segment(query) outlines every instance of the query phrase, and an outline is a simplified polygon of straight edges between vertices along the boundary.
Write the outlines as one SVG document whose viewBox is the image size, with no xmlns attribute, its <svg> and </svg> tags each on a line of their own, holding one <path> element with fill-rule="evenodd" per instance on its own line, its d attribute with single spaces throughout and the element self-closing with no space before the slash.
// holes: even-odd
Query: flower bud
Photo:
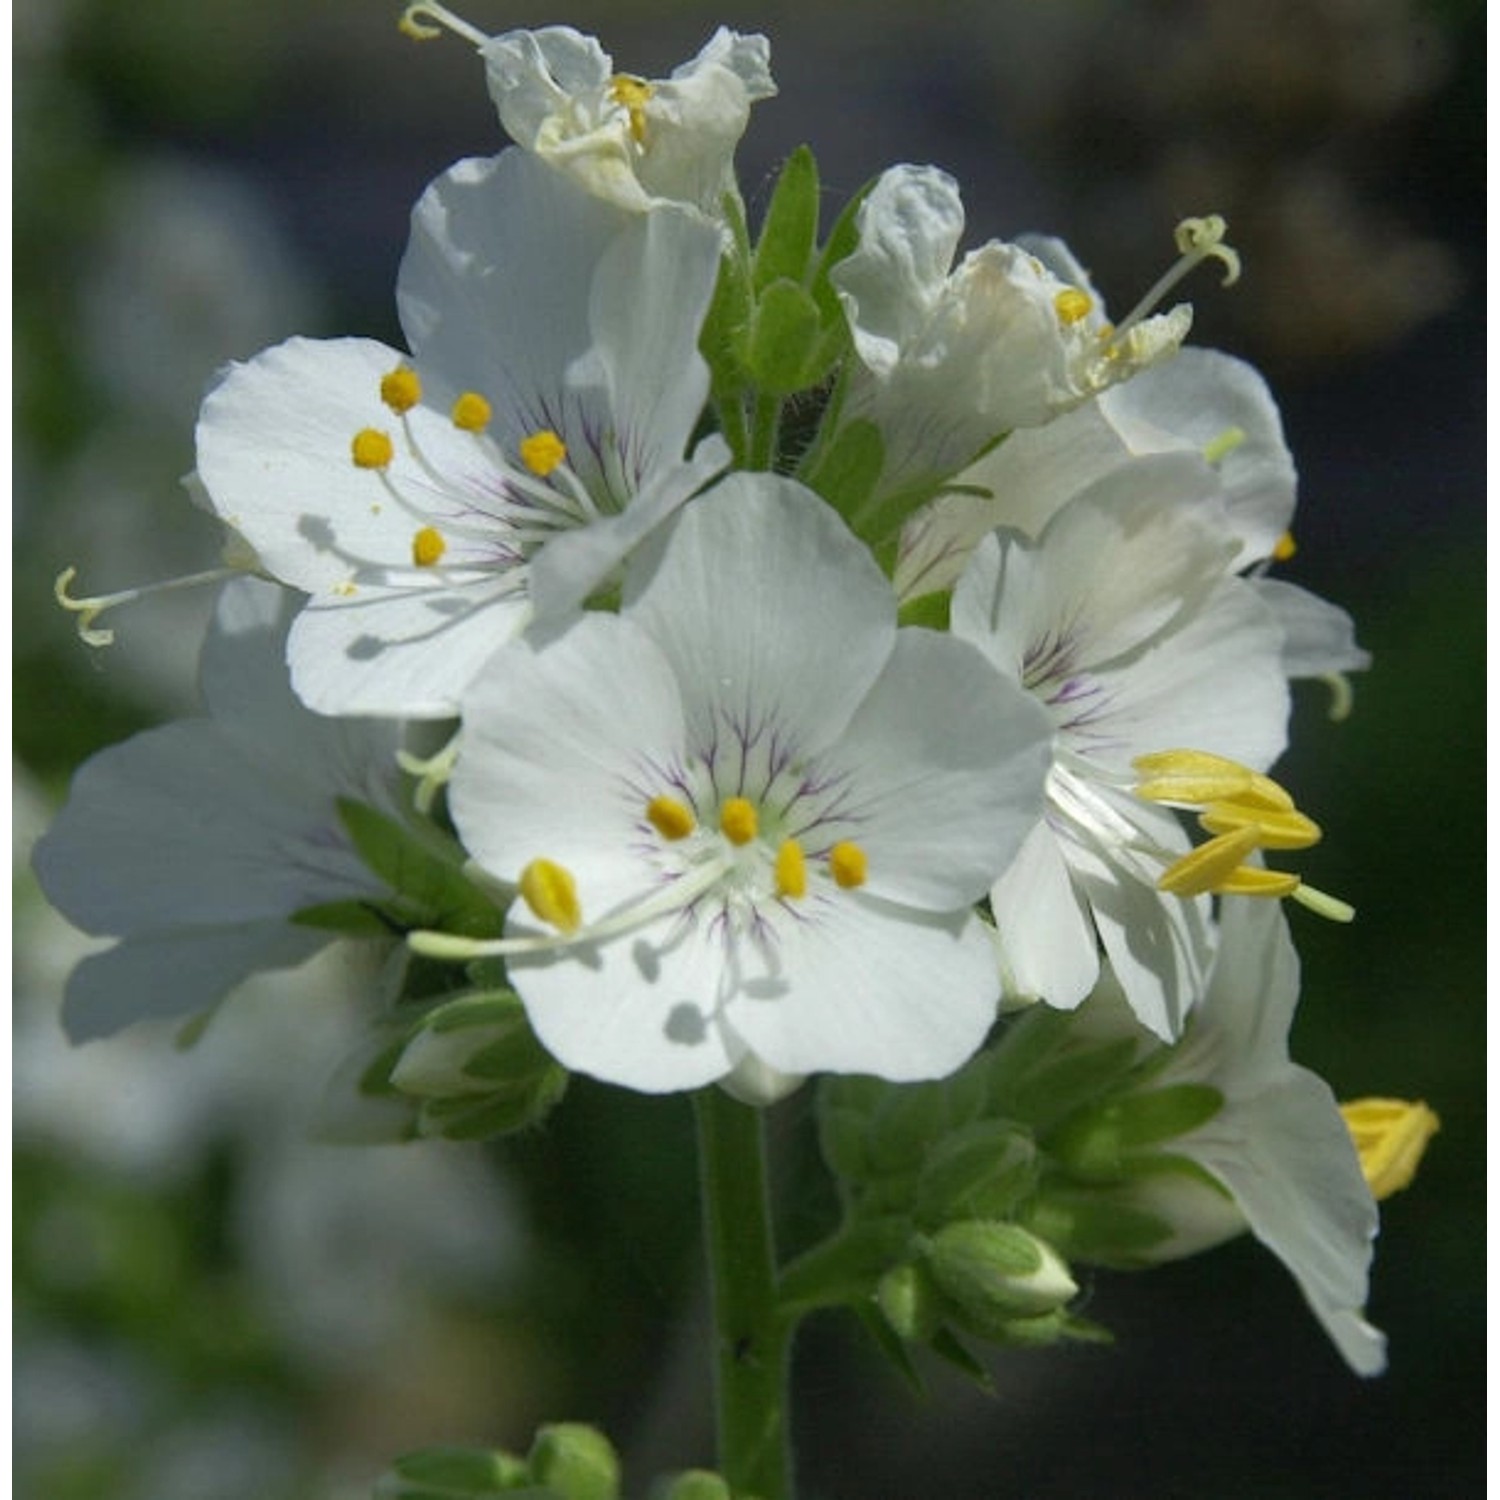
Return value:
<svg viewBox="0 0 1500 1500">
<path fill-rule="evenodd" d="M 1034 1187 L 1037 1174 L 1036 1147 L 1027 1129 L 1005 1121 L 980 1121 L 942 1138 L 929 1153 L 918 1181 L 915 1208 L 920 1223 L 937 1225 L 957 1219 L 1007 1219 Z"/>
<path fill-rule="evenodd" d="M 733 1500 L 733 1494 L 725 1480 L 717 1474 L 706 1470 L 690 1470 L 670 1477 L 652 1489 L 652 1500 Z"/>
<path fill-rule="evenodd" d="M 893 1330 L 904 1340 L 911 1342 L 924 1342 L 932 1336 L 940 1325 L 942 1312 L 939 1297 L 925 1268 L 917 1263 L 909 1263 L 893 1268 L 882 1277 L 877 1288 L 877 1301 L 881 1311 Z"/>
<path fill-rule="evenodd" d="M 525 1487 L 530 1481 L 529 1465 L 519 1457 L 499 1451 L 453 1446 L 432 1446 L 402 1456 L 377 1481 L 373 1492 L 374 1500 L 481 1500 L 498 1492 Z"/>
<path fill-rule="evenodd" d="M 556 1423 L 539 1428 L 528 1457 L 530 1476 L 533 1483 L 548 1488 L 564 1500 L 616 1500 L 620 1492 L 620 1467 L 617 1454 L 607 1438 L 595 1428 L 579 1423 Z"/>
<path fill-rule="evenodd" d="M 1213 1086 L 1185 1083 L 1132 1094 L 1118 1095 L 1098 1104 L 1080 1109 L 1047 1140 L 1048 1150 L 1074 1179 L 1101 1182 L 1119 1181 L 1131 1175 L 1132 1158 L 1161 1143 L 1178 1138 L 1218 1115 L 1224 1098 Z"/>
<path fill-rule="evenodd" d="M 1004 1337 L 1003 1330 L 1015 1320 L 1033 1318 L 1061 1308 L 1077 1295 L 1078 1287 L 1061 1257 L 1044 1241 L 1018 1225 L 984 1220 L 971 1220 L 952 1223 L 920 1243 L 924 1261 L 953 1321 L 984 1337 Z"/>
</svg>

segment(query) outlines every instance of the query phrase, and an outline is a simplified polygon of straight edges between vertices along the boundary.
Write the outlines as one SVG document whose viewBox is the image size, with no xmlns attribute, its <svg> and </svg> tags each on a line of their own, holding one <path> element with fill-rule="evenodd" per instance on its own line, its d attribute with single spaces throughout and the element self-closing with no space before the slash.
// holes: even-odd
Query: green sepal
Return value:
<svg viewBox="0 0 1500 1500">
<path fill-rule="evenodd" d="M 531 1477 L 564 1500 L 617 1500 L 620 1492 L 620 1463 L 613 1445 L 598 1429 L 579 1423 L 564 1422 L 546 1425 L 538 1430 L 528 1457 Z"/>
<path fill-rule="evenodd" d="M 769 284 L 758 297 L 740 344 L 740 357 L 751 378 L 763 393 L 786 397 L 815 383 L 824 369 L 821 360 L 822 331 L 818 309 L 810 293 L 800 283 L 784 277 Z"/>
<path fill-rule="evenodd" d="M 751 315 L 753 300 L 749 279 L 743 262 L 731 252 L 721 258 L 713 296 L 700 333 L 699 348 L 711 371 L 711 388 L 716 401 L 723 402 L 743 392 L 749 384 L 748 376 L 739 352 Z"/>
<path fill-rule="evenodd" d="M 816 246 L 820 209 L 820 186 L 817 166 L 811 149 L 804 144 L 792 152 L 783 165 L 765 215 L 754 257 L 753 284 L 757 292 L 762 292 L 778 279 L 787 278 L 801 285 L 806 282 Z"/>
<path fill-rule="evenodd" d="M 1038 1317 L 1062 1309 L 1078 1295 L 1078 1287 L 1065 1263 L 1051 1245 L 1018 1224 L 979 1220 L 954 1222 L 920 1243 L 920 1254 L 947 1311 L 947 1320 L 986 1339 L 998 1339 L 1011 1321 Z"/>
<path fill-rule="evenodd" d="M 898 1333 L 886 1319 L 882 1311 L 873 1300 L 856 1309 L 860 1320 L 880 1352 L 893 1366 L 915 1395 L 925 1398 L 926 1388 L 912 1359 L 907 1346 Z"/>
<path fill-rule="evenodd" d="M 917 626 L 946 632 L 950 627 L 950 619 L 952 596 L 950 592 L 940 591 L 922 595 L 901 605 L 898 614 L 898 625 L 903 626 Z"/>
<path fill-rule="evenodd" d="M 1029 1123 L 1040 1138 L 1080 1107 L 1095 1101 L 1125 1079 L 1134 1065 L 1140 1043 L 1129 1037 L 1103 1041 L 1078 1036 L 1073 1014 L 1037 1004 L 1011 1023 L 997 1046 L 986 1055 L 991 1111 Z"/>
<path fill-rule="evenodd" d="M 940 1329 L 942 1318 L 941 1299 L 926 1268 L 918 1262 L 907 1262 L 888 1271 L 881 1279 L 876 1290 L 876 1301 L 887 1324 L 906 1343 L 927 1342 Z"/>
<path fill-rule="evenodd" d="M 665 1476 L 653 1483 L 650 1493 L 650 1500 L 735 1500 L 734 1494 L 722 1476 L 709 1470 L 696 1469 Z"/>
<path fill-rule="evenodd" d="M 849 1220 L 836 1234 L 805 1252 L 786 1267 L 779 1281 L 779 1299 L 783 1311 L 806 1311 L 816 1307 L 856 1304 L 873 1294 L 880 1279 L 893 1265 L 908 1256 L 911 1225 L 906 1214 L 874 1214 Z"/>
<path fill-rule="evenodd" d="M 866 419 L 858 419 L 841 426 L 832 441 L 822 450 L 810 471 L 800 476 L 805 483 L 824 498 L 848 521 L 863 507 L 878 483 L 885 461 L 884 441 L 876 424 Z"/>
<path fill-rule="evenodd" d="M 340 799 L 337 804 L 341 820 L 364 864 L 395 891 L 403 904 L 410 908 L 411 924 L 429 926 L 473 937 L 497 937 L 503 929 L 503 914 L 461 873 L 462 854 L 456 845 L 440 854 L 432 845 L 441 837 L 435 827 L 423 835 L 367 805 L 350 799 Z"/>
<path fill-rule="evenodd" d="M 1047 1149 L 1072 1175 L 1086 1181 L 1117 1181 L 1128 1174 L 1131 1156 L 1152 1145 L 1178 1138 L 1215 1117 L 1223 1107 L 1223 1096 L 1217 1089 L 1205 1084 L 1182 1084 L 1140 1093 L 1121 1095 L 1074 1113 L 1046 1141 Z"/>
<path fill-rule="evenodd" d="M 1124 1270 L 1141 1269 L 1154 1263 L 1151 1251 L 1171 1238 L 1174 1231 L 1166 1221 L 1127 1202 L 1125 1194 L 1065 1186 L 1045 1188 L 1027 1208 L 1023 1221 L 1072 1260 Z"/>
<path fill-rule="evenodd" d="M 826 326 L 847 326 L 842 306 L 830 275 L 831 271 L 858 247 L 859 240 L 858 217 L 860 209 L 878 179 L 873 179 L 849 200 L 835 222 L 826 241 L 810 287 Z"/>
<path fill-rule="evenodd" d="M 374 1489 L 375 1500 L 483 1500 L 502 1495 L 514 1500 L 533 1486 L 527 1461 L 501 1451 L 442 1445 L 417 1450 L 398 1459 L 377 1482 Z"/>
<path fill-rule="evenodd" d="M 986 1394 L 995 1395 L 994 1383 L 988 1371 L 951 1330 L 945 1327 L 939 1329 L 929 1342 L 929 1347 L 941 1358 L 961 1373 Z"/>
</svg>

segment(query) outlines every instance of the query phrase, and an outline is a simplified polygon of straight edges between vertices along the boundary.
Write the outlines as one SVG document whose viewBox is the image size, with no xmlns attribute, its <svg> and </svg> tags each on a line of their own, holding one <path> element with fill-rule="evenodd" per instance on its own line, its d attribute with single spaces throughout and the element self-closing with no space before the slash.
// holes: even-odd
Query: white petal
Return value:
<svg viewBox="0 0 1500 1500">
<path fill-rule="evenodd" d="M 516 593 L 512 581 L 502 575 L 462 585 L 403 588 L 360 587 L 352 596 L 324 595 L 315 597 L 294 623 L 287 646 L 294 688 L 308 707 L 325 714 L 401 715 L 410 719 L 455 717 L 463 694 L 496 651 L 524 628 L 530 616 L 524 597 Z"/>
<path fill-rule="evenodd" d="M 500 878 L 514 881 L 531 860 L 544 856 L 569 868 L 577 882 L 586 922 L 596 919 L 619 899 L 646 893 L 654 874 L 641 852 L 642 840 L 654 843 L 644 812 L 652 796 L 672 790 L 671 774 L 680 767 L 685 733 L 677 682 L 656 644 L 628 618 L 590 613 L 542 647 L 518 642 L 498 656 L 466 700 L 459 759 L 449 789 L 454 820 L 471 855 Z"/>
<path fill-rule="evenodd" d="M 1055 833 L 1043 819 L 1038 821 L 1010 868 L 991 889 L 991 906 L 1011 985 L 1018 994 L 1035 997 L 1061 1009 L 1074 1009 L 1093 990 L 1100 973 L 1097 939 L 1087 906 L 1075 886 Z"/>
<path fill-rule="evenodd" d="M 80 962 L 68 980 L 62 1012 L 64 1028 L 75 1043 L 106 1036 L 138 1021 L 204 1013 L 253 973 L 299 966 L 330 941 L 330 935 L 272 920 L 219 927 L 182 928 L 141 934 Z"/>
<path fill-rule="evenodd" d="M 1249 581 L 1270 608 L 1284 634 L 1282 669 L 1289 678 L 1314 677 L 1369 668 L 1371 655 L 1356 644 L 1353 620 L 1344 610 L 1295 585 L 1280 580 L 1259 578 Z"/>
<path fill-rule="evenodd" d="M 1011 861 L 1042 811 L 1042 788 L 1052 753 L 1052 728 L 1048 716 L 1027 693 L 992 670 L 977 650 L 949 636 L 911 629 L 899 631 L 892 656 L 827 760 L 828 767 L 847 772 L 853 835 L 869 857 L 869 893 L 934 911 L 953 911 L 980 899 Z"/>
<path fill-rule="evenodd" d="M 230 369 L 204 402 L 197 429 L 197 475 L 215 512 L 251 543 L 267 572 L 299 589 L 315 593 L 342 584 L 363 565 L 409 566 L 411 539 L 420 522 L 391 500 L 376 473 L 355 467 L 349 444 L 365 427 L 392 432 L 394 419 L 379 397 L 380 379 L 403 361 L 400 353 L 365 339 L 314 340 L 294 338 Z M 390 478 L 402 487 L 426 480 L 398 444 Z"/>
<path fill-rule="evenodd" d="M 747 958 L 745 977 L 730 997 L 724 1018 L 755 1054 L 779 1071 L 864 1073 L 897 1081 L 943 1077 L 964 1063 L 981 1044 L 995 1017 L 1000 983 L 988 934 L 968 912 L 942 918 L 912 912 L 859 893 L 842 893 L 830 909 L 804 921 L 776 924 L 777 966 L 761 975 Z"/>
<path fill-rule="evenodd" d="M 551 26 L 532 31 L 516 30 L 490 38 L 480 50 L 486 67 L 489 90 L 505 130 L 520 145 L 534 150 L 540 131 L 549 118 L 566 109 L 570 99 L 603 89 L 613 72 L 612 61 L 595 39 L 567 26 Z"/>
<path fill-rule="evenodd" d="M 841 731 L 890 655 L 895 635 L 895 595 L 868 552 L 826 503 L 791 480 L 764 474 L 733 473 L 681 513 L 660 562 L 644 558 L 627 573 L 625 612 L 649 632 L 670 660 L 679 682 L 693 685 L 685 706 L 696 740 L 711 744 L 727 723 L 746 735 L 765 723 L 795 728 L 803 754 L 819 750 Z"/>
</svg>

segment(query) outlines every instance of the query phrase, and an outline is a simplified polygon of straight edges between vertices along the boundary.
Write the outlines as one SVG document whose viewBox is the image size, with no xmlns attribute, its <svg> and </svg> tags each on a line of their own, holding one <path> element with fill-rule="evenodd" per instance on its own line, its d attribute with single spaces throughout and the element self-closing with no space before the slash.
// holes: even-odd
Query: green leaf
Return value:
<svg viewBox="0 0 1500 1500">
<path fill-rule="evenodd" d="M 922 595 L 903 604 L 898 611 L 898 625 L 903 626 L 917 626 L 945 632 L 949 629 L 952 594 L 946 590 Z"/>
<path fill-rule="evenodd" d="M 452 855 L 437 853 L 428 841 L 437 838 L 435 829 L 426 837 L 367 805 L 350 799 L 339 799 L 339 814 L 360 858 L 412 908 L 410 925 L 431 926 L 476 937 L 498 936 L 503 927 L 502 914 L 485 895 L 465 878 L 460 868 L 461 854 L 455 845 Z"/>
<path fill-rule="evenodd" d="M 858 246 L 858 213 L 876 180 L 872 180 L 850 199 L 835 222 L 826 242 L 813 279 L 811 291 L 826 324 L 845 324 L 844 313 L 835 288 L 830 278 L 830 272 Z"/>
<path fill-rule="evenodd" d="M 298 911 L 290 919 L 293 924 L 355 937 L 391 937 L 400 927 L 374 903 L 350 899 L 318 904 Z"/>
<path fill-rule="evenodd" d="M 756 291 L 762 291 L 779 279 L 786 278 L 805 285 L 816 245 L 820 208 L 820 187 L 817 166 L 810 148 L 804 144 L 791 153 L 783 166 L 765 216 L 755 254 L 753 280 Z"/>
</svg>

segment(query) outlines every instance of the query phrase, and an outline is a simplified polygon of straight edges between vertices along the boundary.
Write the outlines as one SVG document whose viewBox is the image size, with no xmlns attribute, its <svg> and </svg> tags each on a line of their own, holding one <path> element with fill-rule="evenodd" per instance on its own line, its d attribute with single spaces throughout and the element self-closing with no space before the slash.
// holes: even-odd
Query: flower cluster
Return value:
<svg viewBox="0 0 1500 1500">
<path fill-rule="evenodd" d="M 650 1093 L 717 1085 L 764 1104 L 814 1074 L 863 1075 L 854 1095 L 826 1092 L 825 1139 L 852 1211 L 907 1225 L 866 1277 L 898 1334 L 1034 1342 L 1083 1328 L 1062 1310 L 1077 1289 L 1061 1256 L 1143 1265 L 1248 1227 L 1286 1261 L 1355 1369 L 1379 1368 L 1379 1337 L 1361 1318 L 1375 1208 L 1353 1137 L 1327 1089 L 1285 1055 L 1297 973 L 1281 897 L 1344 920 L 1353 913 L 1281 865 L 1322 835 L 1269 772 L 1287 745 L 1291 679 L 1344 677 L 1367 664 L 1344 613 L 1271 574 L 1290 555 L 1296 474 L 1265 382 L 1232 356 L 1184 346 L 1192 309 L 1164 300 L 1199 263 L 1240 270 L 1219 218 L 1187 219 L 1161 282 L 1120 320 L 1057 240 L 988 241 L 957 258 L 966 223 L 956 183 L 935 167 L 893 166 L 822 235 L 812 153 L 791 156 L 752 238 L 732 158 L 753 104 L 774 94 L 765 39 L 723 31 L 665 81 L 620 73 L 595 41 L 563 26 L 487 37 L 435 4 L 417 4 L 408 31 L 453 30 L 476 45 L 510 148 L 445 170 L 417 202 L 396 291 L 406 348 L 360 339 L 290 340 L 224 372 L 201 409 L 192 492 L 231 535 L 227 585 L 202 659 L 207 718 L 148 733 L 92 761 L 35 857 L 42 885 L 65 914 L 118 944 L 79 967 L 63 1015 L 79 1040 L 151 1015 L 205 1016 L 251 970 L 295 963 L 340 933 L 389 944 L 392 980 L 366 1085 L 415 1100 L 420 1130 L 479 1135 L 530 1123 L 558 1101 L 567 1069 Z M 944 1116 L 954 1148 L 934 1166 L 923 1143 L 889 1170 L 868 1153 L 891 1097 L 858 1089 L 969 1077 L 985 1069 L 985 1103 Z M 1069 1091 L 1058 1059 L 1098 1056 L 1086 1092 Z M 810 1304 L 826 1298 L 813 1262 L 790 1282 Z M 86 628 L 112 598 L 76 600 Z"/>
</svg>

